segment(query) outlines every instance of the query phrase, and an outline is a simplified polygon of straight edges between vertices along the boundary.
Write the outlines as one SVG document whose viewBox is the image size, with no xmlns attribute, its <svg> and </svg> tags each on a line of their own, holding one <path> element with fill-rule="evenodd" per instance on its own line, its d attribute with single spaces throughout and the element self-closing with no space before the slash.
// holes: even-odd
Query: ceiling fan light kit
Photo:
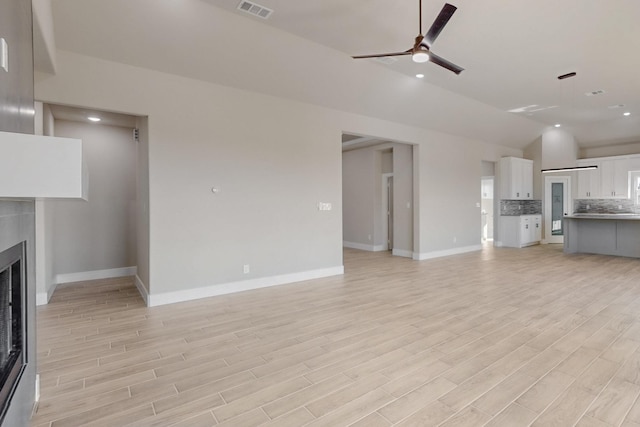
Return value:
<svg viewBox="0 0 640 427">
<path fill-rule="evenodd" d="M 417 63 L 423 63 L 429 61 L 430 57 L 429 56 L 429 51 L 421 45 L 418 49 L 413 52 L 412 56 L 412 60 Z"/>
<path fill-rule="evenodd" d="M 447 3 L 443 7 L 426 34 L 422 34 L 422 0 L 419 0 L 419 33 L 412 48 L 402 52 L 353 56 L 354 59 L 377 58 L 398 56 L 411 55 L 414 62 L 418 63 L 431 62 L 455 73 L 459 74 L 465 69 L 443 58 L 436 55 L 431 52 L 431 46 L 457 9 L 457 7 Z"/>
</svg>

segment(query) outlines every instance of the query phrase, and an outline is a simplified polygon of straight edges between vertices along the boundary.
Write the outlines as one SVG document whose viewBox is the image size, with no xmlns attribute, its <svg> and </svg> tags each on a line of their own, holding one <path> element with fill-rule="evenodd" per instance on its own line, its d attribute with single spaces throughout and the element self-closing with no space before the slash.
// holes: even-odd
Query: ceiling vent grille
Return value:
<svg viewBox="0 0 640 427">
<path fill-rule="evenodd" d="M 507 111 L 513 113 L 527 113 L 527 114 L 554 108 L 557 108 L 557 106 L 545 106 L 535 105 L 536 104 L 532 105 L 511 109 Z"/>
<path fill-rule="evenodd" d="M 238 6 L 238 10 L 240 10 L 263 19 L 268 19 L 273 12 L 274 11 L 258 4 L 244 0 L 242 0 Z"/>
<path fill-rule="evenodd" d="M 587 92 L 584 94 L 587 96 L 596 96 L 604 94 L 606 92 L 603 90 L 595 90 L 597 91 Z"/>
</svg>

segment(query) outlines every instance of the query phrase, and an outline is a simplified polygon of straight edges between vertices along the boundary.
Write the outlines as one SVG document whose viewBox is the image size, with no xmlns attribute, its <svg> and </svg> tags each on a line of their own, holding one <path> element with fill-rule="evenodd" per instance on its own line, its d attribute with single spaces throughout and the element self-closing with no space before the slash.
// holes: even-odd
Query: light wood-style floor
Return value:
<svg viewBox="0 0 640 427">
<path fill-rule="evenodd" d="M 489 248 L 481 252 L 419 262 L 378 253 L 345 250 L 345 276 L 325 279 L 146 309 L 129 279 L 116 279 L 60 286 L 50 305 L 38 308 L 38 361 L 42 387 L 40 406 L 31 426 L 314 426 L 539 426 L 640 427 L 640 260 L 590 255 L 565 256 L 556 244 L 523 249 Z"/>
</svg>

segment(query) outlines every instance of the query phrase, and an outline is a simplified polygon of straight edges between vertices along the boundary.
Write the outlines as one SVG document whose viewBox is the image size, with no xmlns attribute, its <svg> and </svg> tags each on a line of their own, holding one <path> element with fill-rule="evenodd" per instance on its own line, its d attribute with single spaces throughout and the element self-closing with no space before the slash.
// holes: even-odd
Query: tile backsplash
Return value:
<svg viewBox="0 0 640 427">
<path fill-rule="evenodd" d="M 633 213 L 640 214 L 640 206 L 634 204 L 632 200 L 626 199 L 574 199 L 574 213 L 609 213 L 613 214 L 628 213 Z"/>
<path fill-rule="evenodd" d="M 500 216 L 516 216 L 525 215 L 542 214 L 542 200 L 500 200 Z"/>
</svg>

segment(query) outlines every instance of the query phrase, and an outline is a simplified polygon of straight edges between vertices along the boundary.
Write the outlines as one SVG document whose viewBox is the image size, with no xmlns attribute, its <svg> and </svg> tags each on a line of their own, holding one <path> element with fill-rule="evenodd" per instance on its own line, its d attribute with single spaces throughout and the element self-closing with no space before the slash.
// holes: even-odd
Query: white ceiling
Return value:
<svg viewBox="0 0 640 427">
<path fill-rule="evenodd" d="M 54 118 L 58 120 L 62 120 L 101 125 L 105 125 L 121 127 L 133 129 L 136 128 L 136 122 L 137 118 L 134 116 L 124 114 L 93 110 L 94 109 L 79 108 L 60 105 L 55 105 L 49 104 L 49 107 Z M 88 117 L 95 117 L 100 118 L 100 122 L 95 122 L 88 120 Z"/>
<path fill-rule="evenodd" d="M 432 47 L 434 52 L 466 69 L 458 76 L 431 63 L 415 64 L 407 56 L 388 66 L 371 60 L 352 60 L 350 55 L 409 50 L 418 31 L 418 0 L 261 0 L 256 2 L 275 11 L 267 21 L 237 11 L 238 0 L 52 0 L 56 43 L 60 49 L 325 106 L 519 148 L 534 140 L 545 128 L 558 122 L 575 135 L 581 147 L 640 141 L 640 86 L 637 75 L 640 64 L 637 46 L 640 35 L 640 0 L 450 0 L 459 8 Z M 423 7 L 423 31 L 427 29 L 445 2 L 425 0 Z M 554 107 L 530 115 L 510 113 L 506 110 L 532 105 Z M 560 82 L 556 76 L 575 71 L 577 76 Z M 587 97 L 584 93 L 604 89 L 603 95 Z M 413 77 L 419 72 L 426 74 L 422 81 Z M 621 104 L 625 107 L 607 108 Z"/>
</svg>

